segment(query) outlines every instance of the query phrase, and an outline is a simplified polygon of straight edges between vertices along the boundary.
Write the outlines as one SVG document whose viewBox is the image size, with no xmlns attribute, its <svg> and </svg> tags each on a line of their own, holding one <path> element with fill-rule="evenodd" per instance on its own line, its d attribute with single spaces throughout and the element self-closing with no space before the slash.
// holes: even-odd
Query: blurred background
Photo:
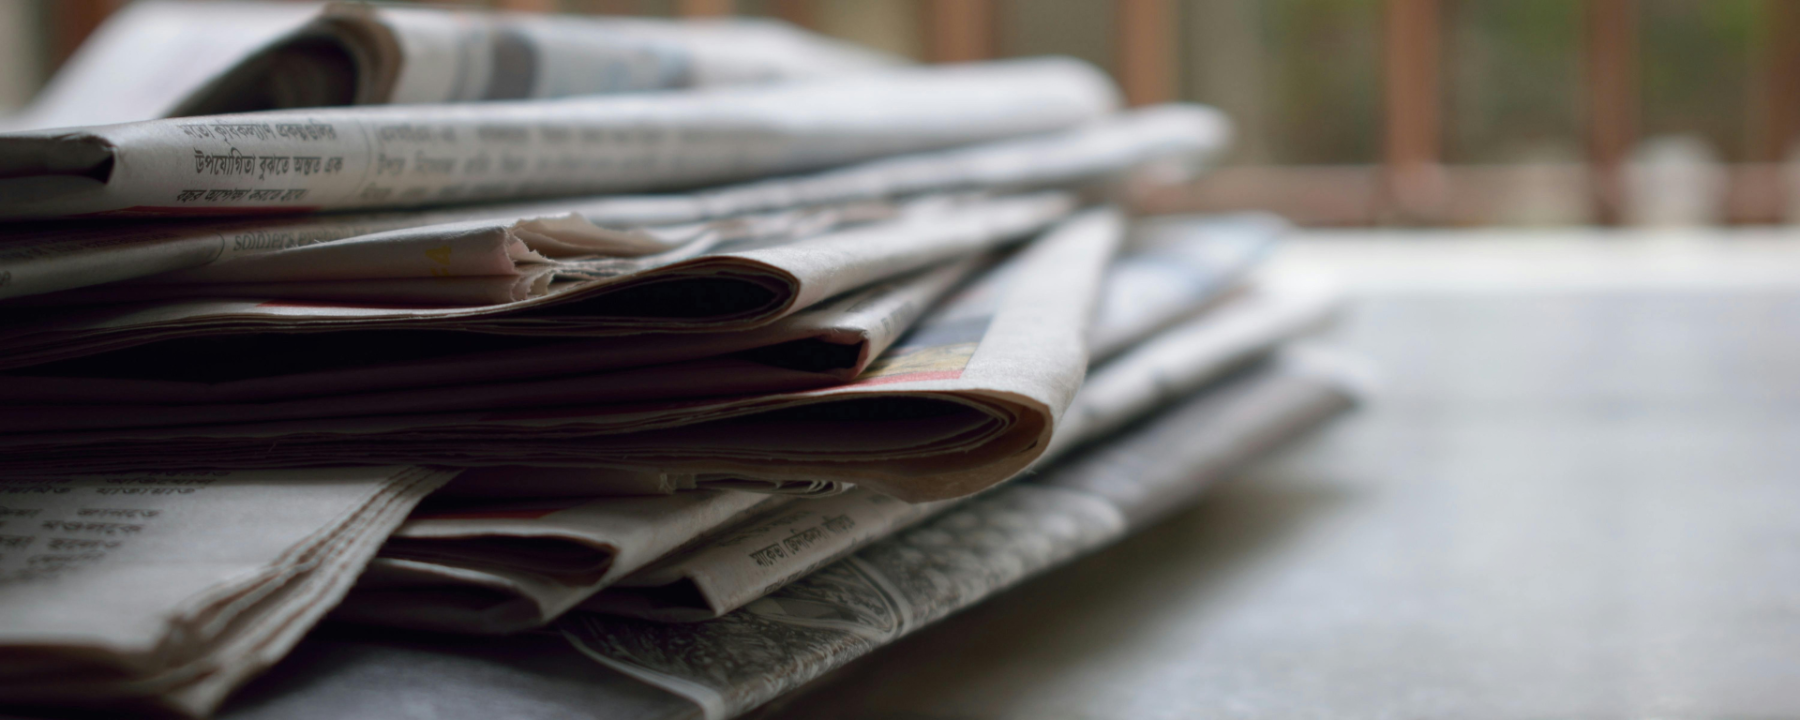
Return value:
<svg viewBox="0 0 1800 720">
<path fill-rule="evenodd" d="M 1155 198 L 1155 209 L 1168 211 L 1266 209 L 1311 226 L 1632 225 L 1773 224 L 1800 220 L 1800 158 L 1793 143 L 1800 128 L 1800 2 L 1793 0 L 505 0 L 469 3 L 520 10 L 672 16 L 738 14 L 779 17 L 825 33 L 930 62 L 1046 54 L 1075 55 L 1113 71 L 1135 104 L 1186 99 L 1220 106 L 1239 122 L 1240 135 L 1225 171 Z M 21 106 L 82 39 L 125 0 L 0 0 L 0 109 Z"/>
</svg>

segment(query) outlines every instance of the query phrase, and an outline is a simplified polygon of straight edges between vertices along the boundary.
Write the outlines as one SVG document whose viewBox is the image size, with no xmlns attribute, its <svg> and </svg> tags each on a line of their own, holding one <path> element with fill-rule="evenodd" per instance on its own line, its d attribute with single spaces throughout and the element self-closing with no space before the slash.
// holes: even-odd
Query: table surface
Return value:
<svg viewBox="0 0 1800 720">
<path fill-rule="evenodd" d="M 1313 233 L 1299 239 L 1275 262 L 1278 279 L 1337 274 L 1354 299 L 1334 339 L 1373 358 L 1383 382 L 1363 409 L 1221 487 L 1198 506 L 1096 555 L 1036 579 L 856 663 L 769 713 L 767 717 L 902 720 L 1249 717 L 1330 718 L 1800 717 L 1800 234 L 1781 232 L 1488 232 L 1473 233 Z"/>
</svg>

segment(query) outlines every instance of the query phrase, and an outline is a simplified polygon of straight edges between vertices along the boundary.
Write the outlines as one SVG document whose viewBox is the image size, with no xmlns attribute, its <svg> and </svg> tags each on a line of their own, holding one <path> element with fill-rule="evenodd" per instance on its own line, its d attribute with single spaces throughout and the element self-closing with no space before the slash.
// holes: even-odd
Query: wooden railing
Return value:
<svg viewBox="0 0 1800 720">
<path fill-rule="evenodd" d="M 1325 224 L 1469 224 L 1493 221 L 1491 196 L 1514 175 L 1533 175 L 1518 182 L 1551 182 L 1586 199 L 1588 219 L 1604 224 L 1621 222 L 1626 198 L 1624 167 L 1637 138 L 1639 104 L 1637 0 L 1585 0 L 1584 84 L 1585 164 L 1544 169 L 1448 166 L 1442 162 L 1442 78 L 1443 0 L 1385 0 L 1383 76 L 1384 92 L 1384 152 L 1379 166 L 1304 167 L 1286 166 L 1228 168 L 1193 187 L 1173 190 L 1157 199 L 1158 206 L 1169 210 L 1259 207 L 1281 211 L 1301 221 Z M 1725 221 L 1757 223 L 1779 221 L 1789 215 L 1784 166 L 1792 142 L 1800 132 L 1800 0 L 1763 0 L 1763 18 L 1770 42 L 1759 74 L 1766 79 L 1743 114 L 1758 127 L 1759 141 L 1745 164 L 1729 166 Z M 1120 84 L 1131 104 L 1148 104 L 1176 99 L 1180 68 L 1177 0 L 1113 0 L 1113 64 Z M 1001 0 L 912 0 L 918 7 L 923 60 L 937 62 L 969 61 L 997 57 Z M 62 58 L 116 6 L 120 0 L 59 0 L 53 3 L 56 32 L 54 54 Z M 640 9 L 634 0 L 492 0 L 486 4 L 518 11 L 580 10 L 627 13 Z M 765 6 L 783 19 L 810 27 L 822 0 L 771 0 Z M 675 0 L 676 13 L 688 16 L 724 15 L 736 11 L 734 0 Z"/>
</svg>

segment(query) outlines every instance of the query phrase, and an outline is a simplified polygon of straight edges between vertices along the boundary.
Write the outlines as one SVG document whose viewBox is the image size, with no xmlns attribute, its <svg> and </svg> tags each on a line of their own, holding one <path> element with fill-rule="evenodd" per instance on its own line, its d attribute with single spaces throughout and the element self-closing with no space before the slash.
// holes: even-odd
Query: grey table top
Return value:
<svg viewBox="0 0 1800 720">
<path fill-rule="evenodd" d="M 1095 556 L 1037 579 L 856 663 L 769 713 L 768 717 L 857 719 L 1299 717 L 1363 718 L 1800 717 L 1800 238 L 1695 233 L 1559 238 L 1495 233 L 1453 245 L 1416 237 L 1371 235 L 1306 239 L 1278 264 L 1277 275 L 1340 272 L 1356 299 L 1336 338 L 1374 358 L 1385 381 L 1366 408 L 1223 487 L 1198 506 Z"/>
</svg>

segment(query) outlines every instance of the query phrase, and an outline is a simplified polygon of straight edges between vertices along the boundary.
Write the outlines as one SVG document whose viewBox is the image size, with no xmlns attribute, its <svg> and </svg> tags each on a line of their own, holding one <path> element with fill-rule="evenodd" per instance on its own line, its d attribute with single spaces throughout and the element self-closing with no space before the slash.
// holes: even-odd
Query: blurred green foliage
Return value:
<svg viewBox="0 0 1800 720">
<path fill-rule="evenodd" d="M 1641 32 L 1642 131 L 1646 136 L 1671 133 L 1695 133 L 1706 139 L 1725 160 L 1742 160 L 1748 148 L 1752 102 L 1759 72 L 1755 64 L 1765 43 L 1761 29 L 1765 0 L 1640 0 Z"/>
<path fill-rule="evenodd" d="M 1579 156 L 1581 143 L 1582 3 L 1563 0 L 1453 0 L 1444 4 L 1443 21 L 1445 26 L 1443 88 L 1445 104 L 1444 156 L 1448 162 L 1487 163 L 1558 159 Z"/>
<path fill-rule="evenodd" d="M 1375 161 L 1381 152 L 1381 2 L 1377 0 L 1274 0 L 1258 3 L 1260 14 L 1251 30 L 1260 40 L 1260 47 L 1271 53 L 1264 76 L 1270 93 L 1264 115 L 1268 120 L 1270 161 L 1293 163 L 1358 163 Z"/>
<path fill-rule="evenodd" d="M 1585 11 L 1581 0 L 1443 0 L 1441 52 L 1444 157 L 1452 163 L 1483 163 L 1579 159 L 1583 152 Z M 1255 57 L 1187 52 L 1183 72 L 1200 72 L 1196 62 L 1234 63 L 1256 68 L 1258 125 L 1247 129 L 1265 155 L 1252 161 L 1303 164 L 1368 163 L 1380 160 L 1382 103 L 1381 60 L 1384 3 L 1379 0 L 1184 0 L 1183 11 L 1208 17 L 1240 17 L 1255 42 L 1244 45 Z M 1698 135 L 1726 160 L 1742 160 L 1755 128 L 1766 3 L 1799 0 L 1639 0 L 1640 134 L 1645 137 L 1673 133 Z M 1208 85 L 1188 83 L 1189 99 L 1231 105 L 1211 93 Z M 1221 3 L 1237 3 L 1246 11 L 1232 15 L 1208 11 Z"/>
</svg>

